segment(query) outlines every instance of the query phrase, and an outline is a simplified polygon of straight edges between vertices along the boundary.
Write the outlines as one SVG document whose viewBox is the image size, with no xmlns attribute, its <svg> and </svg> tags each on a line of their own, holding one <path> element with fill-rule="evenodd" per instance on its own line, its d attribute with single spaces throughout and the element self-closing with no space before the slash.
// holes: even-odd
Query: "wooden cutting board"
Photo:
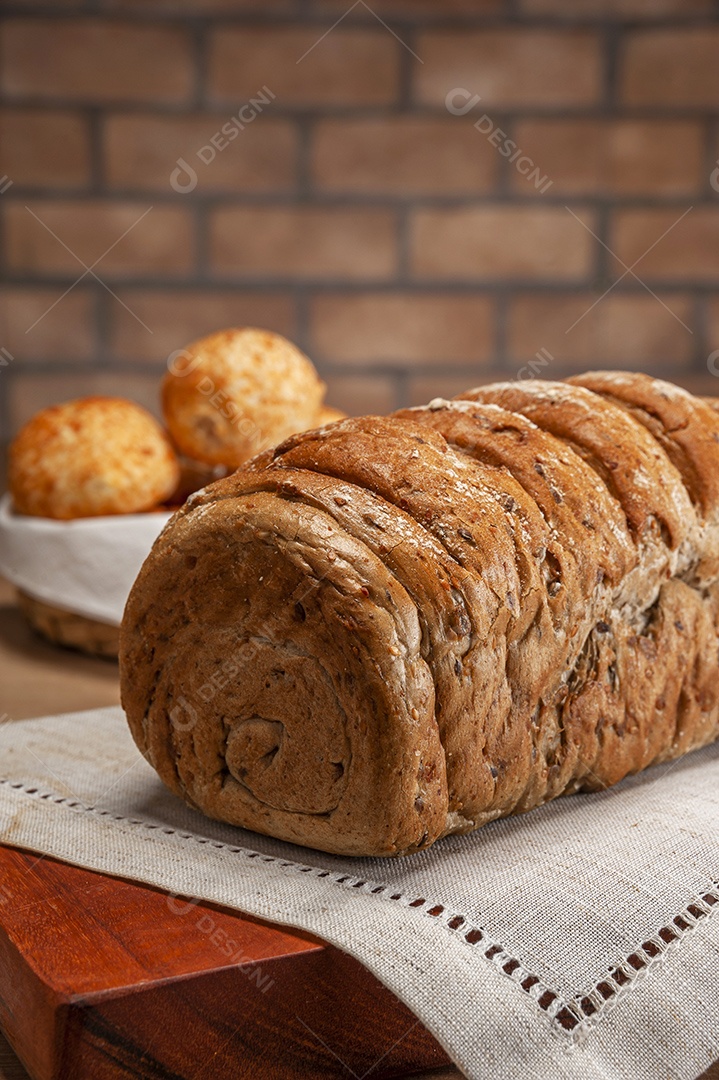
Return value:
<svg viewBox="0 0 719 1080">
<path fill-rule="evenodd" d="M 34 1080 L 115 1080 L 137 1076 L 149 1080 L 206 1080 L 210 1078 L 268 1080 L 321 1077 L 403 1077 L 449 1065 L 445 1052 L 405 1006 L 354 959 L 304 932 L 283 929 L 214 905 L 189 901 L 144 886 L 92 872 L 0 845 L 0 1026 Z"/>
</svg>

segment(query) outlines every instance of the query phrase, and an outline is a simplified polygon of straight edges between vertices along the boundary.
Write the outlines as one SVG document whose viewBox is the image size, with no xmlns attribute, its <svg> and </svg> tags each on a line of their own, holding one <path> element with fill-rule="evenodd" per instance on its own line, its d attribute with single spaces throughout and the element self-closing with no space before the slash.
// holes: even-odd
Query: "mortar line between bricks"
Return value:
<svg viewBox="0 0 719 1080">
<path fill-rule="evenodd" d="M 136 116 L 161 116 L 183 118 L 197 107 L 191 99 L 178 102 L 151 102 L 120 98 L 99 103 L 82 99 L 40 94 L 14 97 L 5 93 L 1 100 L 5 107 L 21 110 L 75 111 L 95 106 L 108 114 L 127 113 Z M 507 122 L 511 119 L 532 120 L 574 120 L 607 118 L 606 103 L 598 101 L 576 105 L 536 106 L 530 101 L 508 105 L 484 100 L 482 106 L 497 123 Z M 294 119 L 305 114 L 317 119 L 360 119 L 383 118 L 396 107 L 394 102 L 345 104 L 334 106 L 319 102 L 314 105 L 303 103 L 292 107 L 279 101 L 272 103 L 272 117 Z M 619 104 L 621 111 L 608 119 L 656 120 L 677 120 L 694 121 L 716 115 L 715 105 L 672 106 L 668 105 L 647 106 Z M 432 104 L 413 101 L 400 115 L 433 119 L 443 118 L 453 122 L 442 102 Z M 230 118 L 237 105 L 236 99 L 212 100 L 202 106 L 202 113 L 220 120 Z"/>
<path fill-rule="evenodd" d="M 110 345 L 111 335 L 111 318 L 109 308 L 109 301 L 115 302 L 113 297 L 98 283 L 93 282 L 92 289 L 94 296 L 94 315 L 96 346 L 96 353 L 90 367 L 109 371 L 112 367 L 112 361 Z"/>
<path fill-rule="evenodd" d="M 598 209 L 667 210 L 684 209 L 690 200 L 695 207 L 713 208 L 719 211 L 719 199 L 712 189 L 680 195 L 651 197 L 645 196 L 569 193 L 524 194 L 518 189 L 498 190 L 476 194 L 402 194 L 332 193 L 310 188 L 305 199 L 298 204 L 296 190 L 275 193 L 253 192 L 237 194 L 231 192 L 193 193 L 192 206 L 202 206 L 212 210 L 237 210 L 263 208 L 289 210 L 295 208 L 341 210 L 359 209 L 391 212 L 398 209 L 439 210 L 476 210 L 500 208 L 543 211 L 547 209 L 563 209 L 568 204 L 577 210 L 592 211 Z M 186 196 L 152 188 L 104 190 L 96 192 L 86 189 L 67 190 L 13 185 L 12 196 L 7 197 L 7 203 L 18 203 L 23 200 L 59 202 L 65 204 L 84 204 L 90 196 L 93 202 L 110 205 L 125 203 L 144 205 L 151 199 L 155 207 L 183 209 Z"/>
<path fill-rule="evenodd" d="M 596 209 L 597 217 L 597 226 L 596 233 L 598 239 L 590 238 L 594 249 L 594 260 L 596 288 L 600 290 L 606 289 L 617 277 L 616 260 L 606 248 L 610 246 L 610 212 L 607 206 L 601 206 Z"/>
<path fill-rule="evenodd" d="M 198 201 L 192 208 L 192 221 L 194 256 L 194 265 L 195 273 L 189 280 L 203 283 L 206 287 L 211 283 L 210 256 L 210 222 L 206 206 Z"/>
<path fill-rule="evenodd" d="M 510 297 L 508 290 L 504 289 L 497 294 L 495 305 L 495 316 L 494 367 L 500 370 L 505 370 L 508 361 L 507 350 L 508 310 L 509 309 Z"/>
<path fill-rule="evenodd" d="M 485 378 L 494 380 L 505 370 L 489 362 L 480 363 L 476 359 L 450 362 L 437 358 L 419 363 L 411 359 L 401 366 L 398 361 L 329 361 L 320 354 L 313 354 L 312 359 L 323 377 L 393 378 L 398 375 L 413 377 L 467 378 L 467 387 L 473 378 Z M 86 376 L 94 374 L 129 375 L 154 377 L 166 370 L 164 357 L 151 361 L 139 357 L 112 359 L 111 366 L 99 366 L 90 361 L 78 362 L 70 359 L 54 361 L 41 360 L 28 362 L 22 373 L 24 378 L 45 378 L 49 376 Z M 575 373 L 578 369 L 572 358 L 553 361 L 553 370 L 566 374 Z M 705 374 L 708 380 L 711 376 L 705 371 L 697 371 L 689 365 L 684 365 L 678 378 Z M 513 365 L 524 363 L 533 358 L 528 354 L 512 361 Z"/>
<path fill-rule="evenodd" d="M 105 189 L 104 121 L 101 109 L 93 107 L 85 110 L 85 120 L 88 128 L 90 167 L 90 193 L 94 196 L 103 194 Z M 50 198 L 57 197 L 47 193 L 53 189 L 43 188 L 43 198 Z M 18 187 L 17 194 L 22 195 L 23 187 Z"/>
<path fill-rule="evenodd" d="M 314 186 L 312 171 L 312 145 L 315 135 L 313 117 L 303 114 L 295 121 L 295 129 L 297 137 L 297 151 L 295 165 L 295 188 L 294 195 L 300 204 L 324 205 L 324 201 Z"/>
<path fill-rule="evenodd" d="M 604 106 L 611 117 L 620 108 L 617 97 L 617 87 L 620 53 L 623 43 L 623 29 L 616 23 L 608 23 L 602 35 L 603 69 L 603 92 Z"/>
<path fill-rule="evenodd" d="M 709 300 L 707 296 L 693 295 L 692 316 L 695 336 L 693 362 L 697 375 L 708 375 L 707 360 L 709 355 L 715 350 L 719 348 L 719 341 L 712 343 L 709 338 L 710 319 L 709 314 Z"/>
<path fill-rule="evenodd" d="M 311 297 L 308 289 L 303 286 L 297 286 L 294 291 L 296 324 L 297 328 L 297 343 L 300 350 L 309 356 L 313 355 L 310 348 L 311 342 L 310 312 L 309 312 Z"/>
<path fill-rule="evenodd" d="M 394 408 L 399 409 L 407 407 L 410 401 L 409 385 L 411 377 L 418 373 L 423 374 L 414 368 L 410 371 L 408 370 L 391 372 L 393 393 L 394 397 Z"/>
<path fill-rule="evenodd" d="M 511 183 L 513 176 L 514 168 L 508 157 L 497 150 L 498 165 L 494 193 L 497 197 L 497 202 L 503 203 L 506 199 L 508 203 L 516 204 L 516 195 Z M 512 140 L 514 139 L 517 120 L 508 117 L 498 126 L 492 115 L 492 119 L 495 124 L 495 130 L 501 129 L 502 133 Z M 544 201 L 536 196 L 531 201 L 537 200 L 537 205 L 541 207 Z"/>
<path fill-rule="evenodd" d="M 209 21 L 201 18 L 193 25 L 192 42 L 192 48 L 194 71 L 192 102 L 187 107 L 199 110 L 204 110 L 207 97 L 207 81 L 209 62 Z"/>
<path fill-rule="evenodd" d="M 402 282 L 394 278 L 378 281 L 370 279 L 347 280 L 337 277 L 317 279 L 295 279 L 223 277 L 152 280 L 145 278 L 116 278 L 106 275 L 104 279 L 117 291 L 141 291 L 145 294 L 155 292 L 189 291 L 210 292 L 220 289 L 250 293 L 264 293 L 291 294 L 300 286 L 319 294 L 397 293 L 421 296 L 430 293 L 448 295 L 481 293 L 492 297 L 504 291 L 552 294 L 580 294 L 597 290 L 596 280 L 592 276 L 572 281 L 552 281 L 529 279 L 461 279 L 437 278 L 422 280 L 412 279 Z M 662 296 L 671 293 L 706 295 L 715 296 L 717 291 L 717 280 L 674 279 L 667 281 L 646 277 L 647 283 Z M 65 288 L 76 279 L 69 274 L 65 277 L 36 277 L 8 274 L 4 284 L 18 288 Z M 646 295 L 646 289 L 638 282 L 626 279 L 613 291 L 627 295 Z M 80 290 L 89 286 L 79 285 Z"/>
<path fill-rule="evenodd" d="M 413 54 L 417 54 L 416 41 L 416 36 L 413 29 L 404 26 L 400 35 L 405 48 L 397 41 L 398 55 L 398 95 L 396 105 L 398 111 L 395 115 L 402 115 L 412 111 L 414 103 L 414 71 L 417 60 Z"/>
<path fill-rule="evenodd" d="M 397 268 L 394 280 L 399 287 L 406 286 L 411 280 L 411 208 L 404 207 L 397 210 L 395 226 L 395 241 L 397 264 Z"/>
<path fill-rule="evenodd" d="M 719 168 L 719 117 L 707 117 L 703 126 L 704 130 L 703 163 L 705 172 L 703 190 L 704 196 L 713 202 L 719 209 L 719 191 L 714 191 L 711 185 L 711 176 L 715 169 Z"/>
<path fill-rule="evenodd" d="M 563 31 L 578 29 L 600 29 L 609 23 L 614 23 L 625 29 L 676 29 L 713 25 L 717 6 L 715 1 L 715 11 L 691 12 L 681 15 L 669 13 L 653 18 L 640 20 L 618 15 L 535 14 L 515 9 L 513 2 L 507 2 L 503 11 L 469 15 L 461 13 L 423 14 L 395 16 L 390 20 L 392 27 L 407 31 L 414 29 L 461 33 L 469 30 L 504 29 L 510 31 L 519 25 L 523 30 L 534 29 Z M 50 18 L 65 21 L 90 14 L 109 22 L 185 26 L 207 18 L 214 28 L 234 27 L 245 24 L 270 28 L 303 25 L 327 28 L 332 22 L 332 15 L 303 4 L 299 9 L 266 13 L 259 11 L 221 11 L 209 16 L 180 11 L 136 8 L 131 11 L 108 11 L 99 4 L 77 3 L 73 10 L 61 10 L 51 4 L 37 4 L 29 14 L 26 4 L 8 3 L 4 5 L 5 18 Z M 381 27 L 373 16 L 360 5 L 345 18 L 344 25 L 361 29 Z"/>
</svg>

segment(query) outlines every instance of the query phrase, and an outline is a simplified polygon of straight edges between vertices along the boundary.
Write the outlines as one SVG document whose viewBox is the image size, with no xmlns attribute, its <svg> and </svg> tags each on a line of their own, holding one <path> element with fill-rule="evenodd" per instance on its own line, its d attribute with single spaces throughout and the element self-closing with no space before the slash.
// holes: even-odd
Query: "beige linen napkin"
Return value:
<svg viewBox="0 0 719 1080">
<path fill-rule="evenodd" d="M 0 840 L 96 870 L 145 882 L 179 895 L 202 898 L 315 933 L 357 957 L 417 1014 L 468 1077 L 508 1080 L 555 1077 L 577 1080 L 694 1080 L 719 1054 L 719 744 L 649 771 L 607 792 L 561 799 L 523 817 L 496 822 L 470 836 L 446 838 L 426 852 L 397 860 L 353 859 L 330 856 L 210 821 L 171 796 L 132 744 L 120 709 L 103 709 L 0 726 Z"/>
</svg>

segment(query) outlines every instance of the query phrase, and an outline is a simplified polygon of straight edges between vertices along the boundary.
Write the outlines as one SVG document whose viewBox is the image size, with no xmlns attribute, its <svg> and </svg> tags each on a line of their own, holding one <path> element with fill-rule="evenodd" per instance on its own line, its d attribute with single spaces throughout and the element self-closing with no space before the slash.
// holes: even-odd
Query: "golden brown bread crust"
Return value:
<svg viewBox="0 0 719 1080">
<path fill-rule="evenodd" d="M 459 399 L 380 418 L 359 418 L 291 437 L 240 471 L 194 495 L 155 545 L 129 600 L 122 636 L 123 702 L 136 740 L 169 785 L 208 814 L 278 836 L 341 853 L 375 855 L 417 850 L 444 834 L 469 830 L 496 817 L 529 809 L 562 793 L 604 787 L 653 762 L 668 759 L 718 737 L 719 586 L 708 573 L 717 539 L 706 523 L 716 510 L 706 478 L 689 499 L 678 464 L 703 474 L 692 438 L 673 459 L 655 433 L 628 409 L 577 385 L 529 382 L 481 388 Z M 700 446 L 719 438 L 719 416 L 682 398 L 681 406 Z"/>
<path fill-rule="evenodd" d="M 15 508 L 20 514 L 65 519 L 139 512 L 150 509 L 170 496 L 178 484 L 179 467 L 175 453 L 157 421 L 140 406 L 120 398 L 89 397 L 44 409 L 33 417 L 21 430 L 10 447 L 9 462 L 9 486 Z"/>
<path fill-rule="evenodd" d="M 223 465 L 234 469 L 264 448 L 275 444 L 293 432 L 317 426 L 325 388 L 309 359 L 283 336 L 251 327 L 218 332 L 189 345 L 173 359 L 162 386 L 163 413 L 172 438 L 179 450 L 190 459 L 211 465 Z"/>
<path fill-rule="evenodd" d="M 590 372 L 567 381 L 583 386 L 623 409 L 651 433 L 679 472 L 686 491 L 695 508 L 699 526 L 707 535 L 694 540 L 703 552 L 695 570 L 699 579 L 714 580 L 719 572 L 719 436 L 716 429 L 715 412 L 707 402 L 670 383 L 637 373 L 623 372 Z"/>
<path fill-rule="evenodd" d="M 716 432 L 713 411 L 707 402 L 668 382 L 633 372 L 600 372 L 587 373 L 566 380 L 571 384 L 584 387 L 625 410 L 652 434 L 679 472 L 689 496 L 702 514 L 716 519 L 719 515 L 719 437 Z"/>
<path fill-rule="evenodd" d="M 529 380 L 514 384 L 497 384 L 467 392 L 462 398 L 501 404 L 533 420 L 580 454 L 618 499 L 637 550 L 636 569 L 627 575 L 616 594 L 594 611 L 598 623 L 585 642 L 582 658 L 567 684 L 570 690 L 558 719 L 563 748 L 578 760 L 569 779 L 562 775 L 562 791 L 607 786 L 655 761 L 668 759 L 717 736 L 717 628 L 719 624 L 711 589 L 691 589 L 700 568 L 715 564 L 716 537 L 701 527 L 679 472 L 656 440 L 630 411 L 578 386 Z M 700 402 L 691 422 L 702 427 L 702 440 L 712 444 L 719 431 L 717 420 Z"/>
<path fill-rule="evenodd" d="M 573 449 L 594 469 L 621 504 L 631 533 L 635 536 L 643 533 L 649 521 L 659 524 L 665 542 L 676 547 L 687 536 L 686 514 L 693 516 L 686 491 L 679 476 L 654 438 L 629 415 L 601 397 L 579 386 L 538 380 L 525 380 L 512 383 L 497 383 L 467 392 L 462 398 L 495 404 L 523 415 Z"/>
</svg>

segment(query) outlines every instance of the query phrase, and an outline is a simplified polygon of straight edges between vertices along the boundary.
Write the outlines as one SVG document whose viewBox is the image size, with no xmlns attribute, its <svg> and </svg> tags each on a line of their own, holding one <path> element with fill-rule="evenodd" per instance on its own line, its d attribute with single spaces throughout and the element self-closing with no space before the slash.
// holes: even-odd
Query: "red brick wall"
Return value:
<svg viewBox="0 0 719 1080">
<path fill-rule="evenodd" d="M 383 410 L 528 369 L 552 377 L 593 366 L 641 368 L 719 394 L 719 304 L 713 293 L 719 278 L 719 23 L 711 0 L 360 0 L 161 0 L 18 0 L 5 6 L 1 46 L 0 170 L 3 274 L 0 387 L 1 418 L 11 429 L 47 402 L 93 391 L 130 394 L 152 405 L 167 355 L 195 336 L 226 325 L 247 323 L 271 327 L 295 339 L 321 367 L 334 403 L 351 411 Z M 174 190 L 189 183 L 177 160 L 189 162 L 197 176 L 192 191 Z"/>
</svg>

